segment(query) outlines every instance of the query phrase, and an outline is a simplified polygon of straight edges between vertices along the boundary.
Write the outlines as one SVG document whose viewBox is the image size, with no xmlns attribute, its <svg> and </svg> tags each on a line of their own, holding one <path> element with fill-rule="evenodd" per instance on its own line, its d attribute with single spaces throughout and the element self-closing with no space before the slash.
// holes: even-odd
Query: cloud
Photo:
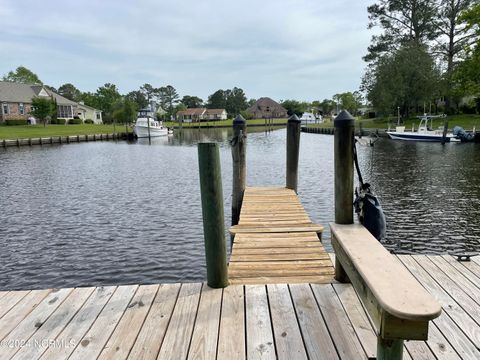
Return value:
<svg viewBox="0 0 480 360">
<path fill-rule="evenodd" d="M 310 0 L 258 1 L 196 1 L 192 0 L 174 1 L 75 1 L 71 0 L 40 2 L 24 0 L 0 0 L 0 14 L 3 23 L 0 29 L 0 45 L 5 55 L 0 60 L 0 72 L 5 73 L 21 64 L 31 68 L 47 83 L 58 86 L 68 81 L 85 91 L 93 91 L 105 82 L 115 83 L 125 93 L 147 82 L 157 86 L 172 84 L 182 94 L 198 95 L 204 98 L 219 88 L 243 87 L 249 97 L 270 96 L 277 99 L 293 98 L 309 100 L 331 97 L 336 92 L 357 90 L 364 66 L 361 57 L 365 54 L 371 34 L 367 30 L 367 1 L 353 1 L 342 0 L 331 2 Z"/>
</svg>

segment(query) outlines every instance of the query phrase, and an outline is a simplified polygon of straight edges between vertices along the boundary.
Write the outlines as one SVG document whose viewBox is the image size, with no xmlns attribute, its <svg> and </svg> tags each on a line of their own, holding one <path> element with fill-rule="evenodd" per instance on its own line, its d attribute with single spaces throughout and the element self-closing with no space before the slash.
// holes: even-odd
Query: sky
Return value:
<svg viewBox="0 0 480 360">
<path fill-rule="evenodd" d="M 176 0 L 140 0 L 136 1 L 116 0 L 0 0 L 0 76 L 22 65 L 36 73 L 43 82 L 56 88 L 65 83 L 72 83 L 82 91 L 94 91 L 105 83 L 114 83 L 122 94 L 135 90 L 145 83 L 158 87 L 168 85 L 174 86 L 180 95 L 195 95 L 205 100 L 218 89 L 243 88 L 248 98 L 270 97 L 276 100 L 293 99 L 304 101 L 323 100 L 337 93 L 358 90 L 365 67 L 363 59 L 374 31 L 367 29 L 367 7 L 375 0 Z"/>
</svg>

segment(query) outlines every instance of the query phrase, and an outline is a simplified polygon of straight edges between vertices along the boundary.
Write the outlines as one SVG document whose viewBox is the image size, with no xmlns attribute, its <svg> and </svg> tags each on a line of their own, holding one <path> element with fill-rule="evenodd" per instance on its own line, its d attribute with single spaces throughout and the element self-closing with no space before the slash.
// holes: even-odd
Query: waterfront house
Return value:
<svg viewBox="0 0 480 360">
<path fill-rule="evenodd" d="M 278 103 L 272 99 L 267 97 L 263 97 L 258 99 L 254 105 L 247 109 L 247 112 L 254 118 L 287 118 L 287 110 L 282 106 Z"/>
<path fill-rule="evenodd" d="M 223 120 L 227 119 L 227 113 L 225 109 L 218 109 L 196 108 L 189 108 L 189 109 L 178 111 L 176 115 L 177 117 L 177 121 L 182 122 L 191 122 L 210 121 L 214 121 Z"/>
<path fill-rule="evenodd" d="M 9 120 L 26 120 L 31 116 L 30 113 L 32 110 L 32 99 L 35 97 L 47 97 L 55 101 L 57 105 L 57 118 L 61 119 L 70 120 L 79 115 L 79 103 L 70 100 L 52 91 L 42 84 L 26 84 L 10 82 L 0 81 L 0 123 Z M 94 113 L 99 112 L 99 110 L 90 108 Z M 96 115 L 92 120 L 96 121 Z M 101 122 L 101 113 L 100 120 Z"/>
<path fill-rule="evenodd" d="M 90 106 L 86 105 L 82 102 L 79 102 L 77 108 L 77 114 L 79 118 L 83 121 L 90 119 L 91 120 L 96 124 L 100 124 L 103 122 L 102 119 L 102 111 L 94 108 Z"/>
</svg>

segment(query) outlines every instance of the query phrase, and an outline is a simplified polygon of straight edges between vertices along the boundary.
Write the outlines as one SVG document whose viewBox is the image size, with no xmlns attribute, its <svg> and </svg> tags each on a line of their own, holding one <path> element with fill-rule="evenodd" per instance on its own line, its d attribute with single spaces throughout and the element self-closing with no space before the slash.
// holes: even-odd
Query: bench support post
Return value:
<svg viewBox="0 0 480 360">
<path fill-rule="evenodd" d="M 399 339 L 395 340 L 388 340 L 377 337 L 377 360 L 403 360 L 403 348 L 404 340 Z"/>
</svg>

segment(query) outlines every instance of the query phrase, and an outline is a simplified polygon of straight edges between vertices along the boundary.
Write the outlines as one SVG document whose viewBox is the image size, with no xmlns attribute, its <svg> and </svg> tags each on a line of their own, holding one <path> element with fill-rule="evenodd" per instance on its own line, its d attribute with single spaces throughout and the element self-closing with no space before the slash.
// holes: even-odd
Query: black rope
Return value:
<svg viewBox="0 0 480 360">
<path fill-rule="evenodd" d="M 364 183 L 363 182 L 363 178 L 359 167 L 357 153 L 356 144 L 357 140 L 356 139 L 353 143 L 353 150 L 354 162 L 358 177 L 361 187 L 363 188 Z"/>
</svg>

